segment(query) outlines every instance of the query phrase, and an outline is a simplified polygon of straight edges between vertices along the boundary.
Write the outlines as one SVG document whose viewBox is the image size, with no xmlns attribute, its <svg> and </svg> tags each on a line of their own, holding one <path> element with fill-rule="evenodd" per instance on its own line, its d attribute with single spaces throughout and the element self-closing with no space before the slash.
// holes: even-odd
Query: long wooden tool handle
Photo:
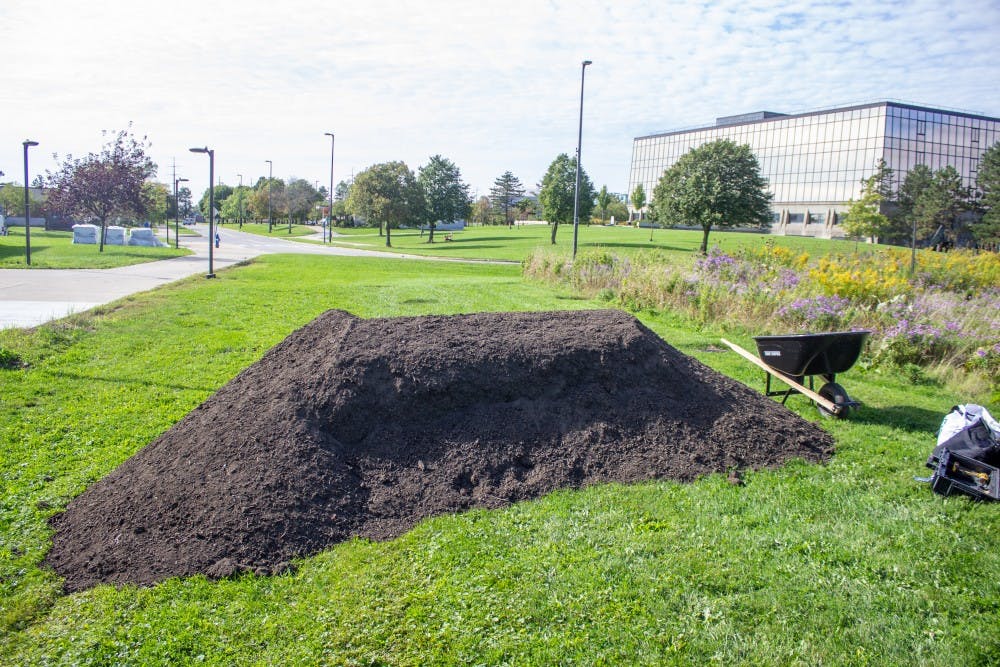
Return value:
<svg viewBox="0 0 1000 667">
<path fill-rule="evenodd" d="M 720 340 L 734 351 L 761 368 L 766 372 L 773 375 L 811 399 L 815 402 L 834 414 L 839 414 L 844 406 L 839 406 L 810 389 L 802 385 L 791 378 L 768 365 L 758 357 L 737 345 L 724 339 Z"/>
</svg>

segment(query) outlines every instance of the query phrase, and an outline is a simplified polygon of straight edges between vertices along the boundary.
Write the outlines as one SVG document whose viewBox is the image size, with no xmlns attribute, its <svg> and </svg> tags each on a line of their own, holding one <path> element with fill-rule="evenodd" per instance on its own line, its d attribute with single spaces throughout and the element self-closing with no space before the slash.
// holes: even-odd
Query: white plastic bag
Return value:
<svg viewBox="0 0 1000 667">
<path fill-rule="evenodd" d="M 938 435 L 937 444 L 940 445 L 958 433 L 980 421 L 986 424 L 996 438 L 1000 439 L 1000 424 L 993 417 L 986 408 L 975 404 L 956 405 L 943 419 Z"/>
</svg>

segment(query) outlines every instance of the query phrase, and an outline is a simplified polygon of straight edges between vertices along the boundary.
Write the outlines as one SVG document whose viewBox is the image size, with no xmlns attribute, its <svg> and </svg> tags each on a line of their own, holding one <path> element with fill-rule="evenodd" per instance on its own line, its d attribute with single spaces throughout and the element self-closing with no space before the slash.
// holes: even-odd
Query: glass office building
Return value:
<svg viewBox="0 0 1000 667">
<path fill-rule="evenodd" d="M 847 210 L 848 200 L 860 198 L 862 180 L 873 174 L 880 158 L 892 169 L 894 189 L 915 165 L 924 164 L 934 171 L 951 164 L 961 175 L 966 186 L 975 187 L 981 154 L 1000 139 L 1000 119 L 892 102 L 875 103 L 793 115 L 762 112 L 719 118 L 715 125 L 634 138 L 629 190 L 630 194 L 641 183 L 649 200 L 662 174 L 690 149 L 720 138 L 751 146 L 772 193 L 773 233 L 829 237 L 844 236 L 839 227 L 839 217 Z"/>
</svg>

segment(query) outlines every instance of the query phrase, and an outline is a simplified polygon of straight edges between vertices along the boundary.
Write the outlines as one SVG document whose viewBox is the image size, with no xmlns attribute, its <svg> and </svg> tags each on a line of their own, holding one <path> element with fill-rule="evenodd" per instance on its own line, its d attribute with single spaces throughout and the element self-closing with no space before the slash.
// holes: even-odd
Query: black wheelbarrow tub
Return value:
<svg viewBox="0 0 1000 667">
<path fill-rule="evenodd" d="M 798 334 L 763 336 L 754 337 L 761 359 L 768 365 L 788 376 L 797 377 L 816 375 L 832 376 L 846 371 L 854 365 L 860 355 L 865 341 L 869 335 L 870 331 L 852 331 L 809 334 Z"/>
</svg>

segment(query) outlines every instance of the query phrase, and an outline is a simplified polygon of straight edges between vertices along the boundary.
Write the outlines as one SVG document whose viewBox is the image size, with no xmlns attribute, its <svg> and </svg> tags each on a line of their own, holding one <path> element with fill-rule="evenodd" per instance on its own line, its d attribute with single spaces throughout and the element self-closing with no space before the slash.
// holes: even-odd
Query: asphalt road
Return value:
<svg viewBox="0 0 1000 667">
<path fill-rule="evenodd" d="M 148 290 L 192 275 L 208 273 L 209 244 L 206 224 L 193 227 L 203 235 L 199 237 L 181 237 L 180 245 L 194 251 L 194 255 L 110 269 L 0 269 L 0 328 L 31 327 L 119 299 L 130 294 Z M 217 271 L 262 254 L 287 253 L 427 259 L 415 256 L 297 242 L 243 233 L 233 228 L 219 227 L 220 248 L 213 250 L 213 269 Z M 317 227 L 317 241 L 322 237 Z"/>
</svg>

